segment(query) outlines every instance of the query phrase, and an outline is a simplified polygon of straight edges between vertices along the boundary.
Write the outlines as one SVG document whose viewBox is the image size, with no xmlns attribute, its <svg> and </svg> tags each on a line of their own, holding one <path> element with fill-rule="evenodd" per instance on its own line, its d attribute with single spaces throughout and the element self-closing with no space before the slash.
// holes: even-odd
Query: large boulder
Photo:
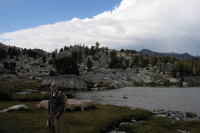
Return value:
<svg viewBox="0 0 200 133">
<path fill-rule="evenodd" d="M 38 105 L 37 103 L 37 108 L 49 109 L 48 108 L 48 101 L 50 100 L 42 100 Z"/>
<path fill-rule="evenodd" d="M 86 89 L 87 87 L 86 83 L 83 81 L 84 80 L 75 75 L 69 75 L 65 74 L 67 75 L 51 76 L 47 77 L 43 80 L 42 85 L 43 86 L 49 86 L 52 82 L 56 82 L 58 86 L 65 88 L 70 88 L 74 89 L 72 88 L 81 89 Z"/>
<path fill-rule="evenodd" d="M 94 102 L 93 104 L 92 100 L 84 99 L 79 100 L 75 99 L 68 99 L 68 105 L 65 107 L 66 111 L 75 111 L 79 110 L 84 111 L 86 109 L 90 108 L 94 108 Z M 48 108 L 48 100 L 42 100 L 37 106 L 37 108 L 49 109 Z"/>
<path fill-rule="evenodd" d="M 133 86 L 133 83 L 126 81 L 123 80 L 119 81 L 114 80 L 110 85 L 111 86 L 115 87 L 116 88 L 120 88 L 128 86 Z"/>
<path fill-rule="evenodd" d="M 66 108 L 66 111 L 73 111 L 82 110 L 83 112 L 84 108 L 83 105 L 81 101 L 81 100 L 72 99 L 68 99 L 68 104 Z"/>
<path fill-rule="evenodd" d="M 78 99 L 68 99 L 68 106 L 66 107 L 66 111 L 75 111 L 79 110 L 84 111 L 86 109 L 90 108 L 94 108 L 94 104 L 92 100 L 86 99 L 76 100 Z"/>
<path fill-rule="evenodd" d="M 186 117 L 192 118 L 197 117 L 197 113 L 196 113 L 192 111 L 187 111 L 186 113 Z"/>
<path fill-rule="evenodd" d="M 46 77 L 43 81 L 42 85 L 45 86 L 49 86 L 52 82 L 56 82 L 59 86 L 64 88 L 79 89 L 87 89 L 87 83 L 94 84 L 99 84 L 99 83 L 105 86 L 112 86 L 116 88 L 120 88 L 128 86 L 133 86 L 135 82 L 138 83 L 150 83 L 158 81 L 158 79 L 165 79 L 165 76 L 164 78 L 162 73 L 161 75 L 156 69 L 152 68 L 136 68 L 123 70 L 119 69 L 110 69 L 100 68 L 96 68 L 89 72 L 84 73 L 78 76 L 74 75 L 66 75 L 52 76 Z"/>
<path fill-rule="evenodd" d="M 26 105 L 22 104 L 20 105 L 15 105 L 11 107 L 10 107 L 7 109 L 5 109 L 1 111 L 0 112 L 8 112 L 21 111 L 31 111 Z"/>
<path fill-rule="evenodd" d="M 94 108 L 94 104 L 92 100 L 86 99 L 81 99 L 80 102 L 81 102 L 81 106 L 82 108 L 81 109 L 82 111 L 89 108 Z"/>
<path fill-rule="evenodd" d="M 156 81 L 156 79 L 160 79 L 162 76 L 153 68 L 136 68 L 123 70 L 119 69 L 113 69 L 97 68 L 99 69 L 95 69 L 91 72 L 86 73 L 88 74 L 82 74 L 80 77 L 85 81 L 89 83 L 93 83 L 95 84 L 100 83 L 106 86 L 112 86 L 116 88 L 120 88 L 128 86 L 133 86 L 135 82 L 138 83 L 151 83 Z"/>
</svg>

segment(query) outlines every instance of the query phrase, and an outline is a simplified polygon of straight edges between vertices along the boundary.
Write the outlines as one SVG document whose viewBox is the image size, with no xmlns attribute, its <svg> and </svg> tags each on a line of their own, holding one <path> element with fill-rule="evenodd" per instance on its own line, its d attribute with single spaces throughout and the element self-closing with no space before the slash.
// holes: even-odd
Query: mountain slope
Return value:
<svg viewBox="0 0 200 133">
<path fill-rule="evenodd" d="M 146 49 L 144 49 L 138 52 L 141 53 L 144 55 L 148 54 L 148 56 L 152 56 L 156 55 L 161 57 L 164 56 L 172 57 L 180 59 L 194 60 L 195 58 L 195 57 L 187 53 L 185 53 L 181 54 L 172 52 L 168 53 L 162 53 L 154 52 L 150 50 Z"/>
</svg>

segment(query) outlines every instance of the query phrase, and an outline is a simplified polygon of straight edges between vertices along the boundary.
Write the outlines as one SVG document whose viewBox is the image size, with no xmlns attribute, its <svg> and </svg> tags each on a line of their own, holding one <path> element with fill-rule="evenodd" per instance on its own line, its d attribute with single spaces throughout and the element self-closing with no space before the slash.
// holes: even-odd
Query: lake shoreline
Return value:
<svg viewBox="0 0 200 133">
<path fill-rule="evenodd" d="M 200 110 L 199 112 L 200 105 L 199 100 L 200 102 L 200 97 L 197 95 L 200 94 L 200 87 L 174 87 L 176 86 L 170 87 L 154 87 L 146 86 L 144 87 L 126 87 L 118 89 L 107 90 L 103 90 L 81 91 L 66 91 L 78 99 L 83 99 L 85 98 L 93 100 L 96 103 L 105 105 L 109 105 L 126 106 L 136 108 L 141 108 L 146 109 L 152 111 L 156 110 L 175 111 L 179 111 L 184 113 L 188 111 L 192 111 L 198 113 L 196 114 L 200 115 Z"/>
</svg>

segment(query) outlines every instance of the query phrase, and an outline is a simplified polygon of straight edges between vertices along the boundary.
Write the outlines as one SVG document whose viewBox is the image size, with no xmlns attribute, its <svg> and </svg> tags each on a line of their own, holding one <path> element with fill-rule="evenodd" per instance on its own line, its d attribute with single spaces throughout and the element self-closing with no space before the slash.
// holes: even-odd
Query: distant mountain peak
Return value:
<svg viewBox="0 0 200 133">
<path fill-rule="evenodd" d="M 173 52 L 169 52 L 169 54 L 175 54 L 179 55 L 179 53 Z"/>
<path fill-rule="evenodd" d="M 141 53 L 145 55 L 148 54 L 150 56 L 152 56 L 156 55 L 160 57 L 165 56 L 166 56 L 182 59 L 186 59 L 191 60 L 195 59 L 195 57 L 187 53 L 180 54 L 175 52 L 173 52 L 163 53 L 165 52 L 161 53 L 155 52 L 147 49 L 143 49 L 140 51 L 138 52 Z"/>
</svg>

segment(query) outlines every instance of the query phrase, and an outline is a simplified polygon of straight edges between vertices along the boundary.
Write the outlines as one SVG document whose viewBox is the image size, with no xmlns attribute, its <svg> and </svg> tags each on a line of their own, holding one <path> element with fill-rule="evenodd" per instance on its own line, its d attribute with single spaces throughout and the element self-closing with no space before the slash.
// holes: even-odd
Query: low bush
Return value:
<svg viewBox="0 0 200 133">
<path fill-rule="evenodd" d="M 35 101 L 48 100 L 49 98 L 49 94 L 44 94 L 34 93 L 30 93 L 32 94 L 28 94 L 18 95 L 19 94 L 14 95 L 14 97 L 17 101 L 24 102 Z"/>
<path fill-rule="evenodd" d="M 137 121 L 141 121 L 142 120 L 146 121 L 152 118 L 153 113 L 149 111 L 146 110 L 136 109 L 135 108 L 132 119 L 135 119 Z"/>
<path fill-rule="evenodd" d="M 10 91 L 12 90 L 3 86 L 0 86 L 0 101 L 10 101 L 14 100 L 13 94 L 12 96 L 13 91 Z"/>
</svg>

